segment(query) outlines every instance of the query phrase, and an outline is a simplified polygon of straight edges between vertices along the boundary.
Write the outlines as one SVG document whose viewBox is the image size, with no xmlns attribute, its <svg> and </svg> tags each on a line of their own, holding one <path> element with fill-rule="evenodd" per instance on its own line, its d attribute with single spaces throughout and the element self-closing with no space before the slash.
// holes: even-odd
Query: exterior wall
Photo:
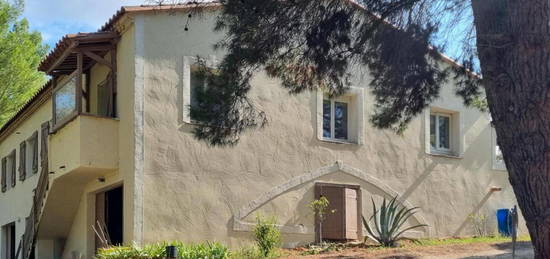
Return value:
<svg viewBox="0 0 550 259">
<path fill-rule="evenodd" d="M 125 20 L 124 29 L 117 48 L 118 117 L 115 122 L 110 119 L 92 117 L 84 115 L 71 122 L 48 138 L 58 140 L 63 139 L 64 143 L 49 143 L 50 174 L 50 188 L 45 205 L 36 251 L 37 258 L 76 258 L 81 255 L 85 258 L 92 258 L 95 248 L 95 236 L 91 227 L 95 222 L 95 195 L 99 192 L 124 185 L 124 239 L 129 245 L 134 240 L 133 213 L 134 194 L 133 181 L 134 171 L 133 122 L 134 110 L 133 106 L 134 70 L 134 29 L 130 20 Z M 24 182 L 17 181 L 16 187 L 0 194 L 0 226 L 16 221 L 17 245 L 25 230 L 25 218 L 29 215 L 32 204 L 33 190 L 38 182 L 38 175 L 28 175 Z M 48 100 L 16 129 L 8 136 L 0 142 L 0 158 L 8 154 L 14 149 L 17 149 L 17 165 L 19 162 L 19 143 L 33 134 L 35 130 L 40 131 L 41 123 L 51 120 L 52 112 L 52 101 Z M 92 114 L 96 113 L 97 85 L 104 80 L 108 72 L 106 68 L 98 64 L 90 70 L 90 110 Z M 105 140 L 111 141 L 110 150 L 95 150 L 91 156 L 85 154 L 90 152 L 85 147 Z M 102 182 L 97 179 L 101 177 L 106 179 Z M 51 159 L 54 152 L 56 159 Z M 93 130 L 97 125 L 101 128 Z M 114 172 L 111 168 L 117 168 Z"/>
<path fill-rule="evenodd" d="M 33 174 L 28 172 L 25 181 L 21 182 L 19 179 L 19 171 L 16 172 L 17 180 L 16 187 L 9 189 L 4 193 L 0 193 L 0 227 L 15 221 L 16 225 L 16 245 L 19 245 L 20 240 L 25 231 L 26 217 L 28 217 L 32 206 L 33 190 L 36 186 L 41 168 L 39 163 L 38 174 Z M 51 119 L 51 101 L 48 101 L 43 104 L 31 115 L 23 122 L 10 134 L 0 142 L 0 157 L 7 156 L 12 150 L 16 149 L 17 168 L 19 165 L 19 146 L 21 142 L 29 138 L 36 131 L 40 132 L 41 124 Z M 4 252 L 0 251 L 0 255 Z M 39 135 L 39 142 L 41 140 Z"/>
<path fill-rule="evenodd" d="M 131 244 L 134 240 L 134 195 L 134 165 L 134 146 L 133 142 L 134 116 L 133 102 L 134 96 L 134 38 L 135 30 L 133 24 L 127 23 L 117 47 L 117 85 L 118 137 L 118 154 L 117 158 L 119 170 L 101 175 L 105 178 L 104 183 L 94 179 L 86 183 L 80 196 L 79 208 L 74 218 L 64 249 L 62 258 L 72 259 L 74 255 L 81 255 L 85 258 L 92 258 L 95 248 L 95 235 L 91 227 L 95 222 L 95 197 L 97 193 L 123 185 L 124 189 L 124 238 L 124 243 Z M 107 74 L 107 70 L 101 66 L 92 67 L 91 81 L 91 103 L 90 107 L 92 114 L 98 110 L 95 105 L 97 84 L 101 83 Z"/>
<path fill-rule="evenodd" d="M 136 57 L 143 57 L 143 114 L 136 114 L 136 121 L 143 120 L 143 175 L 136 173 L 136 179 L 143 178 L 143 238 L 145 242 L 176 239 L 189 241 L 218 240 L 235 247 L 250 239 L 250 224 L 258 212 L 277 216 L 284 233 L 284 242 L 290 246 L 314 240 L 312 215 L 306 206 L 313 198 L 313 184 L 317 181 L 362 185 L 364 215 L 370 213 L 370 200 L 399 194 L 405 205 L 422 207 L 421 213 L 411 221 L 426 223 L 431 227 L 412 234 L 437 237 L 473 234 L 468 218 L 470 213 L 485 213 L 495 225 L 495 209 L 513 207 L 515 200 L 505 172 L 492 170 L 491 160 L 491 130 L 488 117 L 477 110 L 463 107 L 461 100 L 453 94 L 452 81 L 445 86 L 440 98 L 433 106 L 458 112 L 460 116 L 460 151 L 457 157 L 431 155 L 426 147 L 426 132 L 429 128 L 429 112 L 416 118 L 402 136 L 387 130 L 379 130 L 372 127 L 366 118 L 373 112 L 372 97 L 367 94 L 366 105 L 360 112 L 365 116 L 364 125 L 358 125 L 363 144 L 339 144 L 318 139 L 318 94 L 309 92 L 291 96 L 281 88 L 278 82 L 259 72 L 254 79 L 251 95 L 258 108 L 267 113 L 270 122 L 266 128 L 247 132 L 236 147 L 211 147 L 194 139 L 192 135 L 193 125 L 183 122 L 185 109 L 183 61 L 185 56 L 197 56 L 223 58 L 223 53 L 212 51 L 212 46 L 222 35 L 207 32 L 213 30 L 214 14 L 191 20 L 188 32 L 182 30 L 188 16 L 182 13 L 156 13 L 136 16 L 136 38 L 143 36 L 143 49 L 136 47 Z M 358 71 L 355 86 L 366 87 L 369 77 Z M 489 192 L 492 186 L 503 187 L 501 192 Z M 136 132 L 136 139 L 140 139 L 140 132 Z"/>
<path fill-rule="evenodd" d="M 410 234 L 420 236 L 447 236 L 472 234 L 468 220 L 468 214 L 480 212 L 494 218 L 495 209 L 511 207 L 516 202 L 505 172 L 492 169 L 492 134 L 487 116 L 475 110 L 463 107 L 460 99 L 454 96 L 451 82 L 444 89 L 439 100 L 434 103 L 435 108 L 451 110 L 460 113 L 460 151 L 457 157 L 432 155 L 426 146 L 429 111 L 415 119 L 403 135 L 399 137 L 390 131 L 374 129 L 366 120 L 372 112 L 372 97 L 367 94 L 358 112 L 357 144 L 346 144 L 324 141 L 319 138 L 320 93 L 310 92 L 289 96 L 277 82 L 260 73 L 253 80 L 252 100 L 269 116 L 269 125 L 264 129 L 247 132 L 236 147 L 215 148 L 194 139 L 192 135 L 193 125 L 185 122 L 184 57 L 200 56 L 221 59 L 224 53 L 212 51 L 212 46 L 223 35 L 208 32 L 213 28 L 214 15 L 206 15 L 200 19 L 192 19 L 189 32 L 182 29 L 187 19 L 186 13 L 139 13 L 122 21 L 124 29 L 117 49 L 118 121 L 118 170 L 106 172 L 92 172 L 94 176 L 79 185 L 75 213 L 70 218 L 68 235 L 62 238 L 50 237 L 38 240 L 38 258 L 57 258 L 63 245 L 62 259 L 80 255 L 90 258 L 94 251 L 94 235 L 90 227 L 95 220 L 95 194 L 115 187 L 124 185 L 124 241 L 142 243 L 174 239 L 190 241 L 217 240 L 236 247 L 250 240 L 250 229 L 257 213 L 277 216 L 286 246 L 293 246 L 314 240 L 313 214 L 306 207 L 313 198 L 314 182 L 323 182 L 360 185 L 362 190 L 363 214 L 371 214 L 370 200 L 399 195 L 406 206 L 418 206 L 423 209 L 410 223 L 428 223 L 430 227 Z M 16 221 L 17 243 L 24 232 L 25 219 L 31 208 L 32 194 L 38 179 L 34 174 L 6 193 L 0 193 L 0 226 Z M 10 135 L 0 142 L 0 157 L 7 155 L 51 117 L 51 101 L 47 101 Z M 97 65 L 91 72 L 91 112 L 95 112 L 95 88 L 106 76 L 106 69 Z M 354 92 L 364 92 L 368 76 L 358 71 Z M 61 188 L 66 184 L 53 175 L 51 180 Z M 492 186 L 503 187 L 502 192 L 488 192 Z M 106 178 L 104 182 L 97 181 L 96 175 Z M 63 199 L 54 199 L 58 203 L 63 204 Z"/>
</svg>

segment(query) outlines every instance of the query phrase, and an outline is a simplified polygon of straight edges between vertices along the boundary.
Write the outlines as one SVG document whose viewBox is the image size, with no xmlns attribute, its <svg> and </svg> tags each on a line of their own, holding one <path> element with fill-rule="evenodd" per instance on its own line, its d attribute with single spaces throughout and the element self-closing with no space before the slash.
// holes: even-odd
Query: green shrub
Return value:
<svg viewBox="0 0 550 259">
<path fill-rule="evenodd" d="M 416 213 L 417 207 L 409 209 L 400 205 L 397 201 L 397 197 L 394 197 L 391 201 L 387 202 L 385 198 L 379 210 L 372 199 L 373 209 L 373 214 L 369 219 L 374 221 L 374 227 L 373 229 L 364 217 L 361 217 L 368 233 L 373 238 L 383 246 L 392 247 L 397 246 L 397 241 L 404 239 L 407 239 L 401 236 L 407 231 L 416 228 L 428 226 L 424 224 L 420 224 L 408 227 L 403 229 L 404 223 L 412 216 Z M 365 237 L 365 242 L 367 238 Z"/>
<path fill-rule="evenodd" d="M 257 223 L 254 228 L 254 232 L 256 244 L 260 252 L 261 256 L 266 257 L 273 255 L 273 254 L 280 243 L 280 232 L 276 225 L 276 217 L 264 218 L 259 215 L 257 217 Z"/>
<path fill-rule="evenodd" d="M 196 244 L 186 244 L 182 242 L 160 242 L 162 243 L 151 244 L 141 247 L 136 245 L 128 246 L 115 246 L 108 248 L 100 249 L 96 258 L 99 259 L 161 259 L 165 258 L 165 250 L 166 246 L 173 245 L 177 247 L 179 258 L 184 259 L 202 259 L 206 258 L 211 259 L 225 259 L 229 257 L 229 251 L 227 247 L 217 242 L 211 242 Z"/>
</svg>

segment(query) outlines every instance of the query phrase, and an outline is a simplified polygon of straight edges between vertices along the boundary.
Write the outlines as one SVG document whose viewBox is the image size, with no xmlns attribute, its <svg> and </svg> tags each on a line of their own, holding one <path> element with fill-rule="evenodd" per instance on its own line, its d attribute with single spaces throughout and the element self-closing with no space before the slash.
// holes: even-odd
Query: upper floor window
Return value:
<svg viewBox="0 0 550 259">
<path fill-rule="evenodd" d="M 38 148 L 39 144 L 38 137 L 38 132 L 34 132 L 32 136 L 28 139 L 26 141 L 25 166 L 24 164 L 26 172 L 32 172 L 32 174 L 36 174 L 38 171 L 38 158 L 39 152 Z"/>
<path fill-rule="evenodd" d="M 337 97 L 331 97 L 319 91 L 317 93 L 317 136 L 319 140 L 330 142 L 343 143 L 350 143 L 363 144 L 365 125 L 365 120 L 366 116 L 364 107 L 365 103 L 365 89 L 360 87 L 352 87 L 344 94 Z"/>
<path fill-rule="evenodd" d="M 205 74 L 201 69 L 206 69 L 201 67 L 197 64 L 191 65 L 190 78 L 190 108 L 198 108 L 200 104 L 200 96 L 206 91 L 208 86 Z M 208 68 L 210 71 L 214 71 L 214 68 Z M 191 114 L 191 120 L 196 120 L 196 118 L 193 118 Z"/>
<path fill-rule="evenodd" d="M 436 155 L 441 155 L 460 158 L 462 155 L 464 143 L 464 137 L 462 133 L 461 122 L 461 116 L 460 112 L 436 107 L 431 107 L 425 114 L 425 141 L 426 153 Z"/>
<path fill-rule="evenodd" d="M 348 109 L 349 103 L 344 100 L 335 101 L 334 99 L 324 99 L 323 102 L 323 138 L 329 139 L 344 140 L 348 140 Z"/>
<path fill-rule="evenodd" d="M 449 152 L 451 149 L 451 116 L 447 114 L 435 113 L 430 114 L 430 144 L 433 151 L 438 151 Z"/>
<path fill-rule="evenodd" d="M 14 149 L 10 154 L 2 159 L 1 164 L 1 172 L 2 176 L 1 181 L 2 192 L 4 192 L 14 187 L 15 187 L 17 181 L 16 174 L 16 154 Z"/>
<path fill-rule="evenodd" d="M 97 93 L 96 91 L 97 97 L 96 103 L 97 111 L 97 115 L 107 117 L 116 117 L 116 95 L 114 91 L 113 85 L 112 74 L 109 74 L 106 79 L 97 85 Z"/>
<path fill-rule="evenodd" d="M 200 104 L 200 97 L 202 93 L 208 89 L 208 83 L 205 77 L 204 69 L 210 72 L 215 72 L 218 63 L 213 55 L 208 59 L 200 59 L 194 56 L 185 56 L 183 60 L 183 107 L 182 105 L 183 113 L 183 121 L 187 123 L 193 123 L 196 119 L 191 118 L 190 110 L 199 106 Z"/>
<path fill-rule="evenodd" d="M 506 166 L 504 161 L 502 152 L 497 142 L 497 139 L 495 130 L 492 127 L 491 131 L 492 137 L 492 141 L 491 145 L 492 149 L 492 168 L 495 170 L 506 170 Z"/>
</svg>

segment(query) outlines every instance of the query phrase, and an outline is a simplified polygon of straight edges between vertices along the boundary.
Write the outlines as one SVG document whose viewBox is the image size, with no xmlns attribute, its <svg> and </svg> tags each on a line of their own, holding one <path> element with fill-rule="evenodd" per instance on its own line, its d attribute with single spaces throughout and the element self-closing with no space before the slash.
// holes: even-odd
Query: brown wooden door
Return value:
<svg viewBox="0 0 550 259">
<path fill-rule="evenodd" d="M 336 240 L 341 240 L 345 235 L 345 210 L 344 189 L 340 187 L 334 186 L 321 186 L 320 194 L 327 198 L 329 202 L 329 208 L 328 208 L 325 220 L 322 223 L 322 233 L 323 239 Z"/>
<path fill-rule="evenodd" d="M 325 219 L 322 223 L 322 236 L 324 240 L 354 240 L 362 238 L 362 224 L 360 220 L 361 214 L 361 194 L 359 186 L 337 184 L 320 183 L 316 184 L 315 194 L 316 200 L 322 196 L 326 197 L 329 202 L 329 207 Z M 316 221 L 316 240 L 318 240 L 319 227 L 317 218 Z"/>
</svg>

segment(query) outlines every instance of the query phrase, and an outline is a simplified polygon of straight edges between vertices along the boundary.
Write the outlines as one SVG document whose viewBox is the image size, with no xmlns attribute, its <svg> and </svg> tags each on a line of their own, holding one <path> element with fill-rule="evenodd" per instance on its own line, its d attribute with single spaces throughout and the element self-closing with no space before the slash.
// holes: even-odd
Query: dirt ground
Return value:
<svg viewBox="0 0 550 259">
<path fill-rule="evenodd" d="M 290 255 L 284 258 L 317 259 L 349 259 L 360 258 L 369 259 L 373 258 L 386 259 L 433 259 L 437 258 L 456 259 L 503 259 L 512 258 L 512 245 L 509 243 L 483 243 L 461 244 L 434 246 L 422 246 L 407 248 L 379 249 L 357 248 L 348 248 L 342 251 L 337 251 L 315 255 L 301 255 L 301 251 L 297 250 L 292 250 Z M 528 259 L 533 258 L 533 250 L 530 242 L 519 242 L 517 246 L 516 255 L 515 259 Z"/>
</svg>

